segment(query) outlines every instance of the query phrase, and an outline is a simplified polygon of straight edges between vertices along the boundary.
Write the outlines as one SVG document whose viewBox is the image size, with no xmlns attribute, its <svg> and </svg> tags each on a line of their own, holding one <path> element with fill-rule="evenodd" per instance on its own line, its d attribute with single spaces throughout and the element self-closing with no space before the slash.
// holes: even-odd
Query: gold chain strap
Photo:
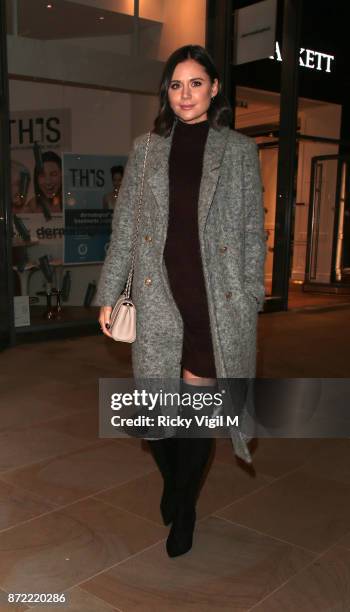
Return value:
<svg viewBox="0 0 350 612">
<path fill-rule="evenodd" d="M 136 219 L 136 225 L 133 238 L 132 249 L 132 258 L 131 265 L 125 289 L 124 294 L 127 299 L 130 299 L 131 288 L 134 271 L 136 255 L 137 244 L 139 233 L 139 229 L 141 214 L 143 195 L 144 182 L 146 165 L 147 158 L 148 152 L 151 136 L 151 132 L 149 132 L 145 151 L 140 192 L 138 209 Z"/>
</svg>

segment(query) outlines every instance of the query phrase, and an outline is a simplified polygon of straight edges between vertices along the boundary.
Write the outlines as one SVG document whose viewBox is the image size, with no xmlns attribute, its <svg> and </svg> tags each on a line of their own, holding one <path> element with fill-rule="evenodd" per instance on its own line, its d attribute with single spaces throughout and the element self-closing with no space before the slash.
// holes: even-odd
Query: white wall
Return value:
<svg viewBox="0 0 350 612">
<path fill-rule="evenodd" d="M 8 57 L 8 69 L 10 74 L 27 78 L 37 78 L 48 81 L 56 81 L 67 84 L 71 83 L 93 87 L 134 92 L 154 93 L 158 91 L 159 82 L 163 66 L 160 61 L 143 55 L 133 56 L 116 52 L 120 45 L 116 41 L 116 48 L 113 53 L 110 48 L 110 37 L 106 37 L 106 44 L 93 45 L 91 39 L 84 39 L 85 45 L 81 43 L 79 38 L 67 41 L 63 40 L 40 40 L 8 35 L 7 39 Z"/>
<path fill-rule="evenodd" d="M 126 14 L 133 15 L 134 11 L 134 0 L 67 0 L 70 2 L 104 10 L 123 13 Z"/>
<path fill-rule="evenodd" d="M 52 26 L 46 40 L 44 30 L 39 37 L 7 35 L 9 73 L 18 76 L 32 77 L 69 83 L 156 94 L 162 70 L 162 64 L 175 49 L 186 44 L 205 44 L 206 0 L 158 0 L 148 1 L 144 0 L 140 5 L 140 13 L 138 51 L 137 56 L 133 31 L 134 23 L 132 16 L 127 18 L 130 22 L 124 33 L 107 33 L 104 37 L 97 29 L 95 35 L 86 36 L 83 28 L 74 38 L 62 38 L 61 31 L 57 26 L 57 33 Z M 108 10 L 118 13 L 126 19 L 125 15 L 133 15 L 133 0 L 70 0 L 75 3 Z M 36 17 L 43 19 L 43 30 L 46 22 L 42 14 L 43 7 L 37 7 L 30 16 L 33 23 Z"/>
<path fill-rule="evenodd" d="M 163 15 L 163 26 L 161 34 L 157 59 L 164 61 L 176 48 L 188 44 L 198 44 L 204 46 L 205 42 L 205 28 L 206 6 L 206 0 L 166 0 L 164 4 Z"/>
<path fill-rule="evenodd" d="M 143 133 L 152 129 L 153 127 L 154 120 L 158 112 L 159 103 L 158 100 L 158 96 L 149 96 L 132 94 L 130 97 L 131 119 L 130 127 L 132 139 Z"/>
</svg>

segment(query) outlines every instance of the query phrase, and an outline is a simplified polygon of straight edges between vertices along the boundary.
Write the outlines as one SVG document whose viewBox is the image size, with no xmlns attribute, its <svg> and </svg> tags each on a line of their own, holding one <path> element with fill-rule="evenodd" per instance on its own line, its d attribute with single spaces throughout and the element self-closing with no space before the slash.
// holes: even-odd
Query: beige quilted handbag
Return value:
<svg viewBox="0 0 350 612">
<path fill-rule="evenodd" d="M 116 341 L 131 343 L 135 341 L 136 337 L 136 309 L 131 297 L 131 292 L 134 270 L 136 253 L 142 205 L 144 180 L 147 157 L 151 136 L 151 132 L 149 132 L 145 152 L 142 176 L 139 199 L 139 204 L 136 219 L 136 223 L 133 240 L 132 251 L 132 258 L 131 265 L 126 285 L 124 290 L 116 302 L 112 310 L 110 318 L 110 326 L 109 330 L 113 339 Z"/>
</svg>

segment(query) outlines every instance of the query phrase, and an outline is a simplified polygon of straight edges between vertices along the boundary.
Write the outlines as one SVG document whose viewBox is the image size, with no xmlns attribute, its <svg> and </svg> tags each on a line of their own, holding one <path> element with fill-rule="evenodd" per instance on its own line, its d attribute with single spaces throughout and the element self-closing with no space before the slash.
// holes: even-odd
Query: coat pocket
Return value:
<svg viewBox="0 0 350 612">
<path fill-rule="evenodd" d="M 244 291 L 243 295 L 251 304 L 255 309 L 257 313 L 259 309 L 259 304 L 258 299 L 253 293 L 246 291 Z"/>
</svg>

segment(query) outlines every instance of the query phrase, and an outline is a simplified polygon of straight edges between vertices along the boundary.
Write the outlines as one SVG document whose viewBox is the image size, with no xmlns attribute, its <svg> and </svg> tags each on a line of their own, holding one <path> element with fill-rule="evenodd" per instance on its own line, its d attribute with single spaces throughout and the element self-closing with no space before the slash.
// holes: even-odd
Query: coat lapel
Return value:
<svg viewBox="0 0 350 612">
<path fill-rule="evenodd" d="M 219 177 L 222 159 L 224 153 L 229 132 L 228 126 L 218 131 L 210 127 L 207 139 L 204 153 L 202 175 L 198 205 L 198 225 L 200 234 L 204 234 L 205 224 L 213 199 L 217 183 Z"/>
<path fill-rule="evenodd" d="M 156 216 L 159 221 L 164 223 L 167 228 L 169 205 L 169 172 L 168 165 L 172 139 L 174 131 L 174 127 L 169 137 L 162 137 L 158 135 L 152 134 L 151 141 L 151 145 L 149 159 L 149 168 L 147 180 L 153 192 L 157 206 Z"/>
<path fill-rule="evenodd" d="M 224 152 L 230 128 L 226 127 L 218 131 L 212 128 L 209 129 L 203 160 L 203 166 L 198 205 L 198 221 L 200 233 L 204 232 L 205 223 L 207 218 L 214 195 L 216 186 L 220 172 L 221 162 Z M 167 226 L 169 210 L 169 170 L 168 165 L 171 146 L 174 130 L 173 128 L 169 137 L 165 138 L 157 135 L 153 135 L 151 140 L 152 144 L 149 157 L 149 169 L 147 175 L 147 180 L 154 194 L 156 202 L 158 206 L 157 215 L 158 220 Z"/>
</svg>

